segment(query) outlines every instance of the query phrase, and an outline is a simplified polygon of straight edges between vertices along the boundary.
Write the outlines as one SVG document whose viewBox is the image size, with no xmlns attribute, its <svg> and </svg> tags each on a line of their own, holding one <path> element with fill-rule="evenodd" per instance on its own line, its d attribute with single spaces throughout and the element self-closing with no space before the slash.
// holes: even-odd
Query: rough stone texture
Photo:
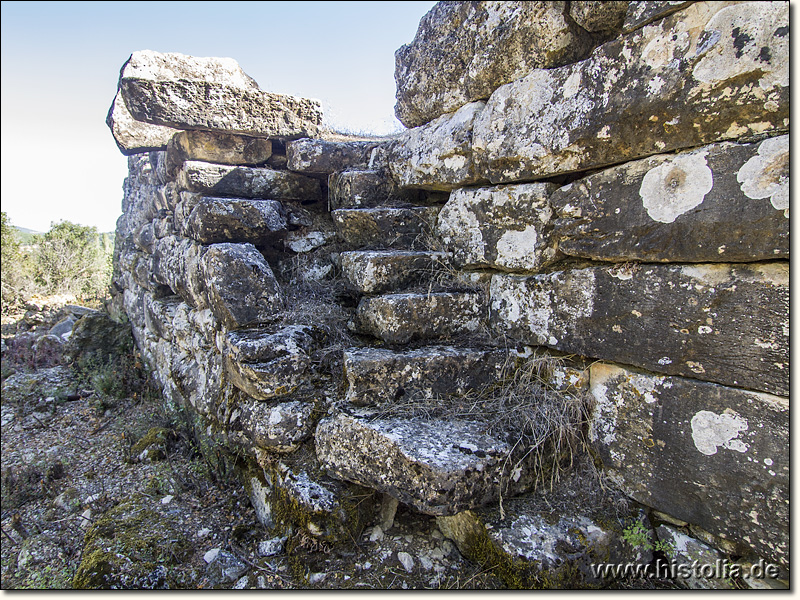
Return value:
<svg viewBox="0 0 800 600">
<path fill-rule="evenodd" d="M 554 184 L 535 183 L 485 188 L 470 188 L 455 190 L 439 213 L 436 231 L 448 250 L 452 252 L 454 262 L 457 266 L 470 268 L 479 267 L 510 271 L 536 271 L 554 261 L 559 256 L 550 236 L 553 212 L 547 197 L 557 188 Z"/>
<path fill-rule="evenodd" d="M 357 332 L 372 335 L 388 343 L 403 344 L 416 339 L 436 339 L 453 335 L 477 333 L 486 319 L 486 303 L 481 293 L 460 293 L 440 292 L 427 294 L 395 294 L 363 298 L 359 303 L 354 321 L 350 326 Z"/>
<path fill-rule="evenodd" d="M 319 200 L 322 196 L 319 181 L 305 176 L 285 171 L 279 171 L 267 168 L 220 165 L 196 161 L 186 161 L 177 175 L 177 182 L 180 189 L 208 194 L 249 198 L 259 198 L 279 200 L 289 199 L 311 201 Z"/>
<path fill-rule="evenodd" d="M 386 208 L 340 209 L 332 211 L 331 215 L 339 235 L 349 244 L 355 247 L 373 246 L 401 248 L 408 248 L 425 236 L 433 232 L 439 207 L 416 207 L 414 208 Z"/>
<path fill-rule="evenodd" d="M 314 409 L 314 404 L 309 402 L 291 401 L 273 405 L 255 401 L 240 401 L 234 412 L 229 426 L 232 431 L 237 433 L 236 439 L 245 443 L 249 442 L 261 448 L 275 452 L 286 453 L 296 450 L 299 444 L 312 433 L 311 415 Z"/>
<path fill-rule="evenodd" d="M 665 525 L 660 525 L 656 530 L 657 536 L 661 542 L 668 545 L 670 549 L 666 552 L 675 562 L 678 566 L 675 580 L 682 587 L 692 589 L 735 589 L 734 585 L 725 578 L 706 578 L 697 575 L 691 565 L 702 565 L 709 564 L 714 565 L 718 559 L 722 558 L 719 552 L 708 545 L 685 534 L 672 527 Z M 682 577 L 682 569 L 687 571 L 687 577 Z"/>
<path fill-rule="evenodd" d="M 347 384 L 346 400 L 356 405 L 380 404 L 424 399 L 433 400 L 450 395 L 459 395 L 496 383 L 513 363 L 507 350 L 460 348 L 449 346 L 433 346 L 414 350 L 398 352 L 380 348 L 357 348 L 346 350 L 344 354 L 344 371 Z"/>
<path fill-rule="evenodd" d="M 181 224 L 181 233 L 187 237 L 204 244 L 227 242 L 246 242 L 257 243 L 262 242 L 272 234 L 285 230 L 287 226 L 287 212 L 279 201 L 271 200 L 263 200 L 205 197 L 192 196 L 189 200 L 190 204 L 182 208 L 182 212 L 189 212 Z"/>
<path fill-rule="evenodd" d="M 178 296 L 172 296 L 156 299 L 149 295 L 144 298 L 144 308 L 145 324 L 150 332 L 157 337 L 163 339 L 171 341 L 173 336 L 172 324 L 178 307 L 182 299 Z"/>
<path fill-rule="evenodd" d="M 749 265 L 699 265 L 693 266 L 627 265 L 611 268 L 588 268 L 557 272 L 525 278 L 495 274 L 491 284 L 491 322 L 496 331 L 533 344 L 542 344 L 562 351 L 639 366 L 657 372 L 684 376 L 788 396 L 789 342 L 789 312 L 788 262 Z"/>
<path fill-rule="evenodd" d="M 193 130 L 181 132 L 171 138 L 168 143 L 164 168 L 167 177 L 174 177 L 183 163 L 188 160 L 230 165 L 244 165 L 253 166 L 266 163 L 272 154 L 272 140 L 225 133 Z"/>
<path fill-rule="evenodd" d="M 272 321 L 283 307 L 282 293 L 269 265 L 252 244 L 236 244 L 224 243 L 209 246 L 201 262 L 203 277 L 207 287 L 208 303 L 215 317 L 228 329 L 233 329 L 255 325 Z"/>
<path fill-rule="evenodd" d="M 570 2 L 570 17 L 581 27 L 590 32 L 610 35 L 619 33 L 625 20 L 629 5 L 628 0 L 618 1 L 581 0 Z"/>
<path fill-rule="evenodd" d="M 554 192 L 549 199 L 560 218 L 553 233 L 560 251 L 570 255 L 598 260 L 664 262 L 747 262 L 789 257 L 789 136 L 781 136 L 753 144 L 720 143 L 673 155 L 660 155 L 614 167 L 575 182 Z"/>
<path fill-rule="evenodd" d="M 727 539 L 743 542 L 755 550 L 758 555 L 785 564 L 788 559 L 789 539 L 789 404 L 786 398 L 681 378 L 660 376 L 597 362 L 591 368 L 591 391 L 595 401 L 590 434 L 607 470 L 631 497 L 642 503 Z"/>
<path fill-rule="evenodd" d="M 338 477 L 390 494 L 423 513 L 433 515 L 449 515 L 497 500 L 500 492 L 510 495 L 522 491 L 532 483 L 530 471 L 523 467 L 510 476 L 515 459 L 505 460 L 512 453 L 512 445 L 484 433 L 485 423 L 445 421 L 414 421 L 398 419 L 360 419 L 342 414 L 320 421 L 315 434 L 317 456 L 324 468 Z"/>
<path fill-rule="evenodd" d="M 328 182 L 328 190 L 329 210 L 344 208 L 360 208 L 384 206 L 392 203 L 396 204 L 421 200 L 419 191 L 413 190 L 398 190 L 393 181 L 381 170 L 347 170 L 329 174 Z"/>
<path fill-rule="evenodd" d="M 451 113 L 444 114 L 426 125 L 408 130 L 390 145 L 387 150 L 387 160 L 388 168 L 393 178 L 401 188 L 417 188 L 431 190 L 449 191 L 456 188 L 478 182 L 481 178 L 476 171 L 473 158 L 473 127 L 485 106 L 484 102 L 472 102 Z"/>
<path fill-rule="evenodd" d="M 700 2 L 658 22 L 601 46 L 586 61 L 554 69 L 541 69 L 496 90 L 474 123 L 473 147 L 477 175 L 496 183 L 533 179 L 596 168 L 654 154 L 770 132 L 789 130 L 788 12 L 786 3 L 746 3 L 729 6 L 713 2 Z"/>
<path fill-rule="evenodd" d="M 369 168 L 372 151 L 383 142 L 376 141 L 364 141 L 336 142 L 317 139 L 305 138 L 286 143 L 287 166 L 289 170 L 312 174 L 328 174 L 348 169 L 365 169 Z"/>
<path fill-rule="evenodd" d="M 132 116 L 139 121 L 182 129 L 199 129 L 282 139 L 318 136 L 323 113 L 318 101 L 260 91 L 255 81 L 244 73 L 233 59 L 193 57 L 177 53 L 159 53 L 146 50 L 133 53 L 121 70 L 119 90 Z"/>
<path fill-rule="evenodd" d="M 342 273 L 351 287 L 360 292 L 370 294 L 400 289 L 413 282 L 435 277 L 437 267 L 442 268 L 446 260 L 446 255 L 442 253 L 391 250 L 393 251 L 350 251 L 341 253 L 340 257 Z"/>
<path fill-rule="evenodd" d="M 537 68 L 547 68 L 570 63 L 587 55 L 592 46 L 591 36 L 568 19 L 566 2 L 521 2 L 472 1 L 468 2 L 439 2 L 422 18 L 414 40 L 397 51 L 395 77 L 397 88 L 395 112 L 399 120 L 408 127 L 415 127 L 429 122 L 442 114 L 451 112 L 472 101 L 488 98 L 497 87 L 523 76 Z"/>
<path fill-rule="evenodd" d="M 623 25 L 623 32 L 629 32 L 642 27 L 657 20 L 665 17 L 692 4 L 695 0 L 686 1 L 680 0 L 639 0 L 629 2 L 627 11 Z M 724 4 L 730 4 L 728 1 Z"/>
<path fill-rule="evenodd" d="M 206 287 L 200 265 L 206 248 L 190 240 L 178 238 L 174 236 L 168 236 L 155 241 L 152 262 L 152 276 L 155 282 L 168 287 L 172 293 L 179 295 L 183 300 L 194 307 L 203 308 L 207 303 L 205 292 Z"/>
<path fill-rule="evenodd" d="M 121 95 L 118 91 L 107 115 L 106 122 L 120 151 L 126 156 L 151 150 L 165 148 L 173 135 L 179 133 L 177 129 L 137 121 L 129 112 Z"/>
</svg>

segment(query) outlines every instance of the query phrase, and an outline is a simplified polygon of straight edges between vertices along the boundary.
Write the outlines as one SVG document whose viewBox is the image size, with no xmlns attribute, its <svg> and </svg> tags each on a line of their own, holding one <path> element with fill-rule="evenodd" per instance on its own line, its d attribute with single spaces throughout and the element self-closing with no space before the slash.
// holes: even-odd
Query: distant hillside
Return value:
<svg viewBox="0 0 800 600">
<path fill-rule="evenodd" d="M 18 238 L 22 244 L 28 244 L 32 243 L 34 236 L 44 233 L 22 227 L 12 226 L 16 230 Z"/>
</svg>

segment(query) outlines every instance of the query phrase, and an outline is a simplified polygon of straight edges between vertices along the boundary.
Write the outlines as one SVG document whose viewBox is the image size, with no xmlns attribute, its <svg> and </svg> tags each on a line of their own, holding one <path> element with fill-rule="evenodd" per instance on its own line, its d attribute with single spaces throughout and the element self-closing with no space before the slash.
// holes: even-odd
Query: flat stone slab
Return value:
<svg viewBox="0 0 800 600">
<path fill-rule="evenodd" d="M 322 198 L 319 180 L 286 171 L 279 171 L 267 168 L 224 165 L 194 161 L 186 161 L 176 175 L 176 181 L 180 189 L 205 194 L 259 199 L 316 201 Z"/>
<path fill-rule="evenodd" d="M 350 169 L 368 169 L 370 165 L 370 160 L 373 150 L 384 142 L 374 141 L 361 141 L 339 142 L 308 138 L 291 141 L 286 144 L 287 169 L 301 173 L 318 174 L 329 174 L 339 171 Z"/>
<path fill-rule="evenodd" d="M 598 267 L 548 273 L 527 278 L 495 274 L 491 283 L 491 325 L 498 333 L 533 344 L 540 344 L 566 352 L 643 367 L 654 372 L 678 375 L 783 395 L 789 392 L 789 309 L 788 262 L 776 262 L 748 265 L 626 265 L 604 268 Z"/>
<path fill-rule="evenodd" d="M 673 155 L 658 155 L 605 170 L 558 189 L 549 198 L 559 218 L 552 235 L 557 240 L 559 250 L 565 254 L 597 260 L 660 262 L 749 262 L 789 257 L 789 136 L 779 136 L 754 144 L 721 143 Z M 447 204 L 439 217 L 441 223 Z"/>
<path fill-rule="evenodd" d="M 448 396 L 456 396 L 497 383 L 514 362 L 507 350 L 460 348 L 449 346 L 432 346 L 421 349 L 399 352 L 381 348 L 355 348 L 344 351 L 344 371 L 347 384 L 346 401 L 361 406 L 426 399 L 434 400 Z"/>
<path fill-rule="evenodd" d="M 201 267 L 207 292 L 208 304 L 215 317 L 228 329 L 234 329 L 272 322 L 283 308 L 283 295 L 272 271 L 265 259 L 252 244 L 221 243 L 209 246 L 201 261 Z"/>
<path fill-rule="evenodd" d="M 408 130 L 388 146 L 386 158 L 388 169 L 399 187 L 446 191 L 476 183 L 482 179 L 474 166 L 472 141 L 474 124 L 485 107 L 485 102 L 473 102 L 463 106 L 454 112 L 445 114 L 422 126 Z"/>
<path fill-rule="evenodd" d="M 272 156 L 272 141 L 268 139 L 225 133 L 196 130 L 179 132 L 171 138 L 167 148 L 165 159 L 165 174 L 169 177 L 174 177 L 183 163 L 188 160 L 230 165 L 249 166 L 262 165 Z"/>
<path fill-rule="evenodd" d="M 692 148 L 723 140 L 734 140 L 770 132 L 781 133 L 789 130 L 788 8 L 785 3 L 727 5 L 714 2 L 698 2 L 673 15 L 600 46 L 585 61 L 552 69 L 539 69 L 494 91 L 474 125 L 473 148 L 476 175 L 497 183 L 529 180 L 596 168 L 683 148 Z"/>
<path fill-rule="evenodd" d="M 275 200 L 265 200 L 207 197 L 193 195 L 184 201 L 192 204 L 181 207 L 181 213 L 189 213 L 181 222 L 181 234 L 204 244 L 228 242 L 242 242 L 259 243 L 272 234 L 283 231 L 287 228 L 287 212 L 281 203 Z"/>
<path fill-rule="evenodd" d="M 280 453 L 288 453 L 297 449 L 300 443 L 311 435 L 313 427 L 311 416 L 315 405 L 310 402 L 293 401 L 276 404 L 270 404 L 253 400 L 239 402 L 233 412 L 228 425 L 228 435 L 244 446 L 251 445 L 270 451 Z"/>
<path fill-rule="evenodd" d="M 120 151 L 126 156 L 149 151 L 163 149 L 167 146 L 169 141 L 179 130 L 169 127 L 151 124 L 136 120 L 130 113 L 120 93 L 117 92 L 107 115 L 106 122 Z"/>
<path fill-rule="evenodd" d="M 200 129 L 271 138 L 288 139 L 317 136 L 322 119 L 322 111 L 319 101 L 261 91 L 255 81 L 243 72 L 236 61 L 228 58 L 194 57 L 176 53 L 159 53 L 147 50 L 133 53 L 121 70 L 119 90 L 132 116 L 138 121 L 181 129 Z"/>
<path fill-rule="evenodd" d="M 340 254 L 342 274 L 354 289 L 363 293 L 372 294 L 399 289 L 412 283 L 434 277 L 437 267 L 442 268 L 447 259 L 446 254 L 418 251 L 389 250 L 391 251 L 347 251 Z"/>
<path fill-rule="evenodd" d="M 421 20 L 414 40 L 400 48 L 395 54 L 397 91 L 396 116 L 406 127 L 417 127 L 473 101 L 487 98 L 500 85 L 516 80 L 536 68 L 548 68 L 573 62 L 586 56 L 593 46 L 591 36 L 569 19 L 566 2 L 513 1 L 509 2 L 444 2 L 436 4 Z"/>
<path fill-rule="evenodd" d="M 402 248 L 408 248 L 433 232 L 439 207 L 416 207 L 414 208 L 384 208 L 340 209 L 332 211 L 331 215 L 339 235 L 349 244 L 355 247 L 372 246 Z"/>
<path fill-rule="evenodd" d="M 403 344 L 415 339 L 439 339 L 462 334 L 476 334 L 485 322 L 487 310 L 485 299 L 481 293 L 439 292 L 427 294 L 394 294 L 362 298 L 357 308 L 355 317 L 351 326 L 356 332 L 372 335 L 388 343 Z"/>
<path fill-rule="evenodd" d="M 485 433 L 485 423 L 446 421 L 418 421 L 398 419 L 361 419 L 342 414 L 320 421 L 315 434 L 317 456 L 322 466 L 335 476 L 388 494 L 426 514 L 435 515 L 449 515 L 497 500 L 501 492 L 511 495 L 531 485 L 531 471 L 520 467 L 511 478 L 515 459 L 506 460 L 512 452 L 512 445 Z"/>
<path fill-rule="evenodd" d="M 536 271 L 555 261 L 558 256 L 555 243 L 551 239 L 553 211 L 548 198 L 556 189 L 555 184 L 543 183 L 524 184 L 479 188 L 466 188 L 454 190 L 438 216 L 436 231 L 447 249 L 452 252 L 456 266 L 472 268 L 479 267 L 510 271 Z"/>
<path fill-rule="evenodd" d="M 666 377 L 610 364 L 594 363 L 590 370 L 591 392 L 595 401 L 590 434 L 606 469 L 631 497 L 637 501 L 727 539 L 745 543 L 760 556 L 785 565 L 789 559 L 789 399 L 678 377 Z"/>
<path fill-rule="evenodd" d="M 366 208 L 392 204 L 420 201 L 420 193 L 415 190 L 400 190 L 383 170 L 345 170 L 329 174 L 328 180 L 328 197 L 330 210 L 345 208 Z"/>
<path fill-rule="evenodd" d="M 194 241 L 171 235 L 154 240 L 151 267 L 153 280 L 157 283 L 169 287 L 173 293 L 178 295 L 191 306 L 198 308 L 204 308 L 207 304 L 207 298 L 205 292 L 205 285 L 200 265 L 206 248 Z"/>
</svg>

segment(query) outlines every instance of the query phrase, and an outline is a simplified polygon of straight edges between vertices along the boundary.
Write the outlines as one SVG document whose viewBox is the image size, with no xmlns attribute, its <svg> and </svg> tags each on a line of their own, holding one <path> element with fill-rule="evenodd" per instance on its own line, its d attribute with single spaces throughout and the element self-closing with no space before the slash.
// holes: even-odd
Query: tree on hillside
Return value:
<svg viewBox="0 0 800 600">
<path fill-rule="evenodd" d="M 32 287 L 30 263 L 25 255 L 20 251 L 20 242 L 15 229 L 11 224 L 7 214 L 2 212 L 0 249 L 2 264 L 0 271 L 0 303 L 2 307 L 2 313 L 6 312 L 19 303 L 26 294 L 32 292 Z"/>
</svg>

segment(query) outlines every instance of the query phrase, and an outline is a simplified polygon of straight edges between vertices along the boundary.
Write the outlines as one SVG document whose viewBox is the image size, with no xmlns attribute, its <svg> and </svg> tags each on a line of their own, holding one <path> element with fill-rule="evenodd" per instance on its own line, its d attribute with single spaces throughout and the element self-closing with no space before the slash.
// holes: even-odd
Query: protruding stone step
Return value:
<svg viewBox="0 0 800 600">
<path fill-rule="evenodd" d="M 285 230 L 287 226 L 287 212 L 281 203 L 275 200 L 266 200 L 206 197 L 190 193 L 183 193 L 181 203 L 176 212 L 176 220 L 180 220 L 180 230 L 182 235 L 204 244 L 231 242 L 243 242 L 258 243 L 271 234 Z"/>
<path fill-rule="evenodd" d="M 355 348 L 344 351 L 344 371 L 348 386 L 346 400 L 356 405 L 376 405 L 401 401 L 424 399 L 434 400 L 449 395 L 461 395 L 495 383 L 502 378 L 505 370 L 513 364 L 513 358 L 506 349 L 484 349 L 458 348 L 450 346 L 433 346 L 415 350 L 400 352 L 379 348 Z"/>
<path fill-rule="evenodd" d="M 407 248 L 421 241 L 433 231 L 439 207 L 416 207 L 414 208 L 382 208 L 340 209 L 332 211 L 331 215 L 339 233 L 345 241 L 355 247 L 374 246 L 401 248 Z"/>
<path fill-rule="evenodd" d="M 250 451 L 255 447 L 278 453 L 289 453 L 297 449 L 300 443 L 312 433 L 312 421 L 311 416 L 314 409 L 314 402 L 292 401 L 274 404 L 253 400 L 240 400 L 237 406 L 232 412 L 228 425 L 227 435 L 230 442 Z"/>
<path fill-rule="evenodd" d="M 381 142 L 377 141 L 360 141 L 338 142 L 308 138 L 291 141 L 286 143 L 287 166 L 289 170 L 312 174 L 328 174 L 348 169 L 368 169 L 372 152 Z"/>
<path fill-rule="evenodd" d="M 279 171 L 267 168 L 223 165 L 198 161 L 186 161 L 177 173 L 176 182 L 181 189 L 205 194 L 259 199 L 318 201 L 322 197 L 319 181 L 315 179 L 287 171 Z"/>
<path fill-rule="evenodd" d="M 174 177 L 183 163 L 188 160 L 195 160 L 218 164 L 255 166 L 265 164 L 272 154 L 272 141 L 268 139 L 218 132 L 193 130 L 180 132 L 172 137 L 167 146 L 164 168 L 166 177 Z"/>
<path fill-rule="evenodd" d="M 418 190 L 399 190 L 383 170 L 344 170 L 330 174 L 328 179 L 329 193 L 329 209 L 378 207 L 393 202 L 419 202 L 422 196 Z"/>
<path fill-rule="evenodd" d="M 425 294 L 396 294 L 363 298 L 358 306 L 352 329 L 357 332 L 372 335 L 386 342 L 399 344 L 406 343 L 414 339 L 438 339 L 461 334 L 476 334 L 486 320 L 487 305 L 483 295 L 479 293 L 444 292 Z"/>
<path fill-rule="evenodd" d="M 357 418 L 342 413 L 319 422 L 315 436 L 317 456 L 324 468 L 337 477 L 388 493 L 423 513 L 437 516 L 450 515 L 497 500 L 501 494 L 512 495 L 531 487 L 534 472 L 512 454 L 513 444 L 486 433 L 486 423 L 445 420 L 424 421 L 394 418 L 382 419 Z"/>
<path fill-rule="evenodd" d="M 341 268 L 344 276 L 352 287 L 360 292 L 370 294 L 399 289 L 412 282 L 433 276 L 437 267 L 442 267 L 446 260 L 446 253 L 391 250 L 389 251 L 349 251 L 341 253 Z"/>
</svg>

